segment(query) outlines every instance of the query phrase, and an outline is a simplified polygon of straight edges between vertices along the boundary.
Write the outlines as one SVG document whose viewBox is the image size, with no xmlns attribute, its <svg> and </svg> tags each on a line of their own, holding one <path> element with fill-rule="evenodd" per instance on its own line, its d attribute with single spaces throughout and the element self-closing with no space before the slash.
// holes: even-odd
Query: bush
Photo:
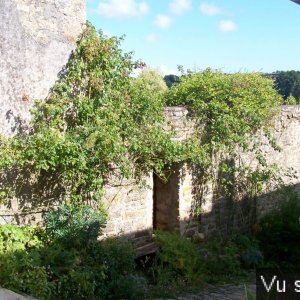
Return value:
<svg viewBox="0 0 300 300">
<path fill-rule="evenodd" d="M 47 281 L 47 277 L 46 268 L 41 265 L 41 258 L 39 250 L 43 245 L 41 239 L 40 231 L 35 227 L 18 227 L 14 225 L 1 225 L 0 229 L 0 285 L 3 287 L 33 295 L 40 298 L 44 298 L 48 295 L 50 287 Z"/>
<path fill-rule="evenodd" d="M 159 250 L 157 254 L 158 259 L 156 268 L 158 279 L 157 277 L 157 281 L 161 281 L 164 279 L 163 276 L 168 277 L 167 274 L 169 274 L 170 278 L 166 278 L 166 282 L 173 279 L 180 278 L 184 280 L 184 282 L 191 284 L 191 283 L 195 283 L 199 280 L 202 268 L 203 268 L 197 248 L 195 244 L 188 240 L 175 233 L 161 232 L 156 232 L 155 239 L 159 246 Z"/>
<path fill-rule="evenodd" d="M 98 211 L 89 206 L 83 205 L 66 205 L 66 204 L 49 213 L 46 217 L 46 233 L 51 239 L 62 244 L 64 244 L 68 247 L 73 246 L 77 246 L 88 243 L 91 241 L 95 241 L 100 234 L 102 229 L 105 225 L 106 221 L 106 214 L 102 211 Z"/>
<path fill-rule="evenodd" d="M 22 250 L 25 250 L 31 248 L 37 248 L 42 246 L 41 237 L 41 231 L 36 227 L 18 227 L 10 224 L 0 226 L 0 253 L 4 253 Z"/>
<path fill-rule="evenodd" d="M 93 211 L 90 207 L 84 206 L 65 205 L 47 215 L 46 219 L 45 232 L 29 227 L 18 227 L 14 225 L 0 226 L 0 285 L 18 292 L 30 294 L 41 299 L 141 299 L 145 290 L 145 279 L 137 275 L 135 271 L 135 254 L 132 246 L 128 241 L 118 240 L 112 240 L 98 241 L 97 238 L 105 219 L 103 213 Z"/>
<path fill-rule="evenodd" d="M 153 298 L 160 297 L 172 297 L 179 293 L 181 293 L 189 287 L 197 287 L 201 280 L 201 260 L 196 245 L 190 241 L 176 233 L 157 231 L 155 234 L 155 240 L 159 248 L 155 256 L 151 257 L 147 257 L 145 261 L 141 261 L 141 265 L 150 282 L 150 293 Z"/>
<path fill-rule="evenodd" d="M 105 280 L 101 292 L 101 296 L 105 295 L 104 299 L 141 299 L 146 287 L 146 282 L 144 278 L 136 274 L 135 269 L 135 254 L 133 246 L 127 240 L 120 240 L 110 239 L 102 242 L 100 250 L 101 252 L 101 258 L 104 264 L 105 274 Z"/>
<path fill-rule="evenodd" d="M 267 265 L 291 268 L 300 268 L 300 250 L 299 246 L 300 234 L 300 201 L 295 192 L 289 190 L 282 193 L 284 196 L 281 206 L 276 210 L 262 218 L 259 223 L 259 229 L 257 233 L 257 237 L 259 241 L 259 245 L 264 254 Z"/>
<path fill-rule="evenodd" d="M 204 258 L 204 264 L 205 268 L 206 280 L 212 282 L 223 281 L 227 281 L 233 278 L 237 275 L 240 275 L 241 271 L 240 252 L 238 246 L 229 239 L 225 239 L 223 240 L 219 239 L 215 239 L 207 242 L 201 246 L 202 250 L 202 254 Z"/>
<path fill-rule="evenodd" d="M 259 248 L 258 242 L 254 236 L 242 235 L 236 235 L 232 237 L 232 241 L 236 244 L 239 250 L 242 266 L 245 268 L 255 268 L 261 266 L 263 263 L 263 255 Z"/>
</svg>

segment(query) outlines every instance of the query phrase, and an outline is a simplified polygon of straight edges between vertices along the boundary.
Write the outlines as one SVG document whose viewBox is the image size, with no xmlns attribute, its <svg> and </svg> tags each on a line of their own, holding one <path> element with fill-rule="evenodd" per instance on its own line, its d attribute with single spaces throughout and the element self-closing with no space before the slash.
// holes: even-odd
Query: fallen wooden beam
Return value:
<svg viewBox="0 0 300 300">
<path fill-rule="evenodd" d="M 154 242 L 150 242 L 152 243 L 149 243 L 145 245 L 138 248 L 136 248 L 137 258 L 147 255 L 155 253 L 158 249 L 158 247 Z"/>
</svg>

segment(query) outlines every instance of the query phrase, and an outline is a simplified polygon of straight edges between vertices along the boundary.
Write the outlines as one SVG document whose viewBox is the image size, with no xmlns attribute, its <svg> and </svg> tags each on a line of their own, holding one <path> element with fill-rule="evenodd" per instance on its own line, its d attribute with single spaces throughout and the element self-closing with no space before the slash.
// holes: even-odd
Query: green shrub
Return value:
<svg viewBox="0 0 300 300">
<path fill-rule="evenodd" d="M 245 268 L 255 268 L 261 266 L 263 263 L 263 255 L 259 247 L 257 239 L 253 236 L 245 235 L 238 234 L 240 235 L 234 235 L 232 238 L 232 242 L 235 243 L 239 250 L 242 266 Z"/>
<path fill-rule="evenodd" d="M 194 283 L 199 280 L 203 266 L 200 257 L 199 253 L 195 244 L 183 237 L 175 233 L 161 232 L 156 232 L 155 239 L 159 246 L 158 257 L 159 270 L 163 271 L 164 268 L 169 269 L 170 276 L 181 277 L 188 283 Z"/>
<path fill-rule="evenodd" d="M 0 253 L 4 253 L 9 252 L 20 250 L 25 250 L 29 248 L 37 248 L 42 246 L 41 237 L 41 231 L 36 227 L 18 227 L 15 225 L 10 224 L 0 225 Z"/>
<path fill-rule="evenodd" d="M 225 239 L 223 240 L 219 239 L 215 239 L 210 241 L 200 247 L 205 248 L 204 257 L 204 264 L 205 268 L 206 280 L 214 282 L 219 281 L 226 281 L 241 274 L 241 270 L 240 253 L 238 246 L 229 239 Z"/>
<path fill-rule="evenodd" d="M 129 242 L 121 240 L 112 240 L 98 241 L 97 239 L 101 230 L 105 223 L 105 215 L 103 212 L 95 211 L 92 208 L 84 206 L 65 205 L 48 215 L 46 219 L 46 231 L 51 239 L 48 247 L 43 250 L 43 265 L 49 266 L 49 270 L 51 275 L 51 281 L 56 285 L 53 294 L 53 298 L 68 299 L 139 299 L 143 291 L 143 279 L 135 275 L 135 262 L 134 264 L 135 253 L 132 246 Z"/>
<path fill-rule="evenodd" d="M 136 274 L 135 267 L 135 252 L 130 242 L 121 240 L 113 240 L 97 241 L 98 236 L 104 223 L 105 217 L 102 212 L 93 211 L 90 207 L 82 206 L 73 206 L 64 205 L 58 209 L 49 213 L 46 218 L 45 233 L 35 228 L 10 225 L 0 226 L 0 285 L 7 288 L 43 299 L 142 299 L 145 291 L 146 280 Z"/>
<path fill-rule="evenodd" d="M 259 245 L 264 254 L 266 263 L 270 266 L 276 265 L 280 267 L 295 268 L 300 268 L 300 250 L 299 246 L 300 234 L 300 201 L 295 192 L 289 191 L 290 190 L 283 192 L 284 197 L 283 197 L 281 206 L 276 210 L 270 213 L 261 219 L 259 223 L 260 230 L 257 233 L 257 237 L 259 241 Z"/>
<path fill-rule="evenodd" d="M 137 275 L 135 268 L 135 252 L 131 243 L 125 240 L 119 239 L 111 239 L 102 241 L 100 249 L 94 249 L 100 251 L 98 254 L 103 263 L 104 267 L 105 280 L 100 288 L 100 293 L 104 299 L 141 299 L 145 290 L 146 282 L 144 278 Z"/>
<path fill-rule="evenodd" d="M 106 214 L 102 211 L 98 211 L 87 205 L 82 205 L 66 204 L 49 213 L 46 217 L 46 233 L 51 239 L 61 244 L 65 244 L 67 247 L 85 244 L 91 241 L 95 241 L 100 234 L 102 229 L 105 225 L 106 221 Z"/>
<path fill-rule="evenodd" d="M 15 225 L 1 225 L 0 230 L 0 285 L 13 290 L 30 294 L 40 298 L 44 298 L 49 294 L 50 286 L 47 281 L 47 277 L 46 268 L 41 265 L 41 259 L 39 251 L 43 244 L 40 238 L 40 231 L 35 227 L 18 227 Z"/>
</svg>

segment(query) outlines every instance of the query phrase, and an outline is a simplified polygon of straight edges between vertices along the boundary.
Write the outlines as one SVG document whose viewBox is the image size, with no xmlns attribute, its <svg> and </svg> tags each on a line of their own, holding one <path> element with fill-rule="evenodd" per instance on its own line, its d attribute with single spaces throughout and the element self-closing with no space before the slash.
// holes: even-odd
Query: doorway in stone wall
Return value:
<svg viewBox="0 0 300 300">
<path fill-rule="evenodd" d="M 172 172 L 167 181 L 163 181 L 160 177 L 155 174 L 153 176 L 153 226 L 154 230 L 162 230 L 173 231 L 179 229 L 179 169 L 175 168 Z"/>
</svg>

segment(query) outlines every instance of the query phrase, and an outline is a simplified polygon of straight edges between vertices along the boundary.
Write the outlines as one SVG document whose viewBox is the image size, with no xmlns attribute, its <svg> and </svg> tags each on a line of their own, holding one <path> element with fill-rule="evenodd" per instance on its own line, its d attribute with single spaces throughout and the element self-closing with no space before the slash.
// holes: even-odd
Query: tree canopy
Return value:
<svg viewBox="0 0 300 300">
<path fill-rule="evenodd" d="M 275 86 L 278 91 L 283 97 L 286 101 L 288 99 L 287 98 L 291 96 L 295 98 L 298 104 L 300 100 L 300 71 L 295 71 L 291 70 L 293 71 L 277 71 L 274 75 Z"/>
</svg>

